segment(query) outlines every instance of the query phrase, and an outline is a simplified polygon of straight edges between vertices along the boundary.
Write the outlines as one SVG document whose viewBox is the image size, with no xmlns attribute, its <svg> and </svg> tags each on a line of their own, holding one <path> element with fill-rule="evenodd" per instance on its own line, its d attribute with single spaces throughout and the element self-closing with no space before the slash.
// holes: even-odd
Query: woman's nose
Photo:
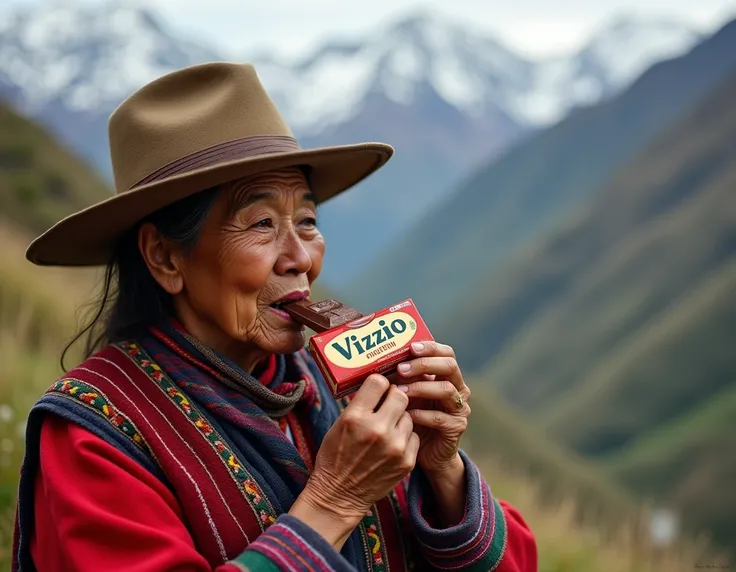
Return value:
<svg viewBox="0 0 736 572">
<path fill-rule="evenodd" d="M 282 241 L 281 252 L 276 264 L 275 270 L 279 274 L 293 273 L 297 274 L 306 273 L 311 269 L 312 263 L 311 257 L 302 240 L 294 229 L 290 229 L 285 235 Z"/>
</svg>

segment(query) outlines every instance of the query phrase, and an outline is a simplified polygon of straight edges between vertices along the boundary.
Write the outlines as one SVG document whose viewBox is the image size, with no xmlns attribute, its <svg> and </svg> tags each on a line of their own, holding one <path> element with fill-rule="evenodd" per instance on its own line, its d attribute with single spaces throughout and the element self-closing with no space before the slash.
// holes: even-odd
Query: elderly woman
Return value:
<svg viewBox="0 0 736 572">
<path fill-rule="evenodd" d="M 335 400 L 305 349 L 305 329 L 278 307 L 282 301 L 310 297 L 310 286 L 319 275 L 326 246 L 316 224 L 316 205 L 351 187 L 383 165 L 392 156 L 391 146 L 374 143 L 306 150 L 299 147 L 249 65 L 215 63 L 188 68 L 159 78 L 130 97 L 111 115 L 109 134 L 117 195 L 59 222 L 30 245 L 27 258 L 38 265 L 108 265 L 99 310 L 82 333 L 88 336 L 88 358 L 53 384 L 30 412 L 27 428 L 27 450 L 21 475 L 13 568 L 20 571 L 107 571 L 438 570 L 534 571 L 537 567 L 535 540 L 520 514 L 494 497 L 478 470 L 458 446 L 469 416 L 468 391 L 450 347 L 437 343 L 420 344 L 392 381 L 372 374 L 350 399 Z"/>
</svg>

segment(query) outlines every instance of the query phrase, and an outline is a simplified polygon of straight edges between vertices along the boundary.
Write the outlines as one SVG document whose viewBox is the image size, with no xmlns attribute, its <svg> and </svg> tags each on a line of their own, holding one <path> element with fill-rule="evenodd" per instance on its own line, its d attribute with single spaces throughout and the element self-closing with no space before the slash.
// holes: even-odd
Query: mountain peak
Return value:
<svg viewBox="0 0 736 572">
<path fill-rule="evenodd" d="M 174 37 L 167 31 L 162 18 L 137 0 L 126 0 L 97 4 L 75 0 L 71 2 L 55 2 L 41 9 L 22 8 L 11 12 L 7 27 L 0 37 L 0 81 L 19 87 L 23 95 L 19 105 L 28 112 L 53 104 L 61 104 L 72 109 L 108 110 L 116 105 L 127 95 L 145 83 L 177 67 L 219 58 L 204 48 Z"/>
<path fill-rule="evenodd" d="M 424 6 L 404 13 L 393 21 L 388 22 L 386 28 L 391 32 L 410 32 L 420 34 L 429 28 L 436 27 L 441 27 L 447 29 L 457 29 L 462 28 L 462 25 L 447 16 L 434 7 Z"/>
<path fill-rule="evenodd" d="M 631 12 L 618 12 L 599 26 L 580 55 L 584 59 L 600 68 L 610 81 L 621 83 L 632 81 L 646 69 L 653 60 L 664 60 L 679 56 L 705 37 L 692 23 L 669 16 L 637 15 Z"/>
<path fill-rule="evenodd" d="M 681 53 L 697 41 L 699 35 L 686 24 L 673 25 L 670 18 L 641 17 L 632 13 L 620 13 L 602 25 L 582 52 L 550 62 L 531 62 L 508 49 L 489 34 L 475 30 L 431 7 L 408 11 L 361 40 L 328 41 L 301 61 L 290 64 L 266 53 L 246 60 L 254 61 L 265 84 L 297 131 L 311 134 L 349 120 L 361 111 L 366 97 L 378 94 L 400 105 L 412 105 L 421 94 L 432 93 L 473 121 L 487 113 L 500 113 L 523 125 L 544 125 L 559 119 L 574 106 L 596 101 L 629 83 L 652 62 Z M 21 91 L 20 104 L 27 112 L 53 105 L 106 114 L 128 94 L 158 76 L 184 66 L 223 59 L 211 50 L 178 37 L 168 30 L 165 21 L 140 0 L 113 0 L 101 3 L 86 0 L 55 1 L 40 9 L 20 8 L 12 10 L 0 38 L 0 82 Z"/>
</svg>

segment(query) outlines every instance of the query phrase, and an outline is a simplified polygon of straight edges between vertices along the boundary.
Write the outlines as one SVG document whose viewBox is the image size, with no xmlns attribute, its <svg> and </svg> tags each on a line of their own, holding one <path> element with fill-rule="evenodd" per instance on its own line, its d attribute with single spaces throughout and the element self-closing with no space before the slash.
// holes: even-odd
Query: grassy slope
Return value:
<svg viewBox="0 0 736 572">
<path fill-rule="evenodd" d="M 733 542 L 735 525 L 736 492 L 732 484 L 736 478 L 736 457 L 733 453 L 736 448 L 736 380 L 725 389 L 717 393 L 696 408 L 646 434 L 623 450 L 605 459 L 606 468 L 624 484 L 632 489 L 675 507 L 688 525 L 703 527 L 706 523 L 712 531 L 714 541 L 726 546 Z"/>
<path fill-rule="evenodd" d="M 596 201 L 561 228 L 533 246 L 499 272 L 490 272 L 471 297 L 457 303 L 451 321 L 436 328 L 457 348 L 463 363 L 478 364 L 492 358 L 487 365 L 495 386 L 519 406 L 532 410 L 547 408 L 582 378 L 583 374 L 622 341 L 675 302 L 701 279 L 734 255 L 736 206 L 731 199 L 736 167 L 736 112 L 730 102 L 736 95 L 735 79 L 617 176 Z"/>
<path fill-rule="evenodd" d="M 366 307 L 378 307 L 406 297 L 413 297 L 432 326 L 443 316 L 452 316 L 452 303 L 468 293 L 488 269 L 501 262 L 523 243 L 542 232 L 555 220 L 595 192 L 616 168 L 633 157 L 660 131 L 736 69 L 736 21 L 683 57 L 659 64 L 649 70 L 624 93 L 612 101 L 582 110 L 517 146 L 502 157 L 477 173 L 451 197 L 406 233 L 403 242 L 396 245 L 354 282 L 353 289 Z"/>
<path fill-rule="evenodd" d="M 587 515 L 603 513 L 609 521 L 623 519 L 633 513 L 633 501 L 629 494 L 611 481 L 602 477 L 600 471 L 590 463 L 571 453 L 563 447 L 541 435 L 537 428 L 523 422 L 521 416 L 485 387 L 482 381 L 477 379 L 467 381 L 474 392 L 471 399 L 473 412 L 463 446 L 474 458 L 492 460 L 507 470 L 518 471 L 533 475 L 544 497 L 554 499 L 564 496 L 574 495 L 584 508 Z"/>
<path fill-rule="evenodd" d="M 549 432 L 575 448 L 591 454 L 618 448 L 663 424 L 687 412 L 731 385 L 736 377 L 736 330 L 733 326 L 736 321 L 736 256 L 731 263 L 711 276 L 673 308 L 623 341 L 598 364 L 590 370 L 575 392 L 544 416 L 542 421 Z"/>
<path fill-rule="evenodd" d="M 82 162 L 56 143 L 44 130 L 20 117 L 9 108 L 0 103 L 0 212 L 6 218 L 14 221 L 35 232 L 42 232 L 62 217 L 78 209 L 89 205 L 110 193 L 103 183 Z"/>
<path fill-rule="evenodd" d="M 450 338 L 456 347 L 468 347 L 477 340 L 476 351 L 484 352 L 483 343 L 497 343 L 502 350 L 489 363 L 483 377 L 505 397 L 530 414 L 550 434 L 587 455 L 613 452 L 664 425 L 670 429 L 705 403 L 731 388 L 736 376 L 736 298 L 736 201 L 732 200 L 736 179 L 736 83 L 733 79 L 665 135 L 650 150 L 623 170 L 593 205 L 544 242 L 535 246 L 495 281 L 489 278 L 485 314 L 468 304 L 454 313 L 462 341 Z M 649 462 L 659 466 L 659 492 L 693 512 L 695 525 L 707 524 L 722 541 L 726 529 L 736 529 L 736 519 L 723 519 L 724 510 L 736 515 L 736 500 L 719 492 L 730 483 L 734 473 L 726 452 L 729 442 L 719 425 L 713 432 L 678 443 L 693 452 L 700 446 L 710 462 L 686 465 L 676 446 Z M 709 483 L 700 499 L 677 494 L 691 482 Z M 651 465 L 635 464 L 627 471 L 625 482 L 634 482 Z M 721 509 L 710 513 L 706 508 L 720 504 Z M 470 332 L 462 330 L 460 325 L 474 325 Z M 671 436 L 681 440 L 684 432 Z"/>
</svg>

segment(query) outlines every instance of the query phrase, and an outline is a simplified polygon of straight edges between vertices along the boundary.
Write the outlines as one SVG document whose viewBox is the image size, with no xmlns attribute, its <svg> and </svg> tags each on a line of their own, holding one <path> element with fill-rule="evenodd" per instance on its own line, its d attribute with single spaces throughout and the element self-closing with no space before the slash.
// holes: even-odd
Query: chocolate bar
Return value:
<svg viewBox="0 0 736 572">
<path fill-rule="evenodd" d="M 305 300 L 290 303 L 281 307 L 293 318 L 318 333 L 337 327 L 363 316 L 359 311 L 354 308 L 347 306 L 336 300 L 329 299 L 313 303 Z"/>
<path fill-rule="evenodd" d="M 292 303 L 282 307 L 298 320 L 318 333 L 310 338 L 308 349 L 336 399 L 346 396 L 357 390 L 369 375 L 377 373 L 387 376 L 396 371 L 398 364 L 414 358 L 410 348 L 412 342 L 433 341 L 433 337 L 411 299 L 407 299 L 391 307 L 363 316 L 355 309 L 347 307 L 334 299 L 315 303 Z"/>
</svg>

